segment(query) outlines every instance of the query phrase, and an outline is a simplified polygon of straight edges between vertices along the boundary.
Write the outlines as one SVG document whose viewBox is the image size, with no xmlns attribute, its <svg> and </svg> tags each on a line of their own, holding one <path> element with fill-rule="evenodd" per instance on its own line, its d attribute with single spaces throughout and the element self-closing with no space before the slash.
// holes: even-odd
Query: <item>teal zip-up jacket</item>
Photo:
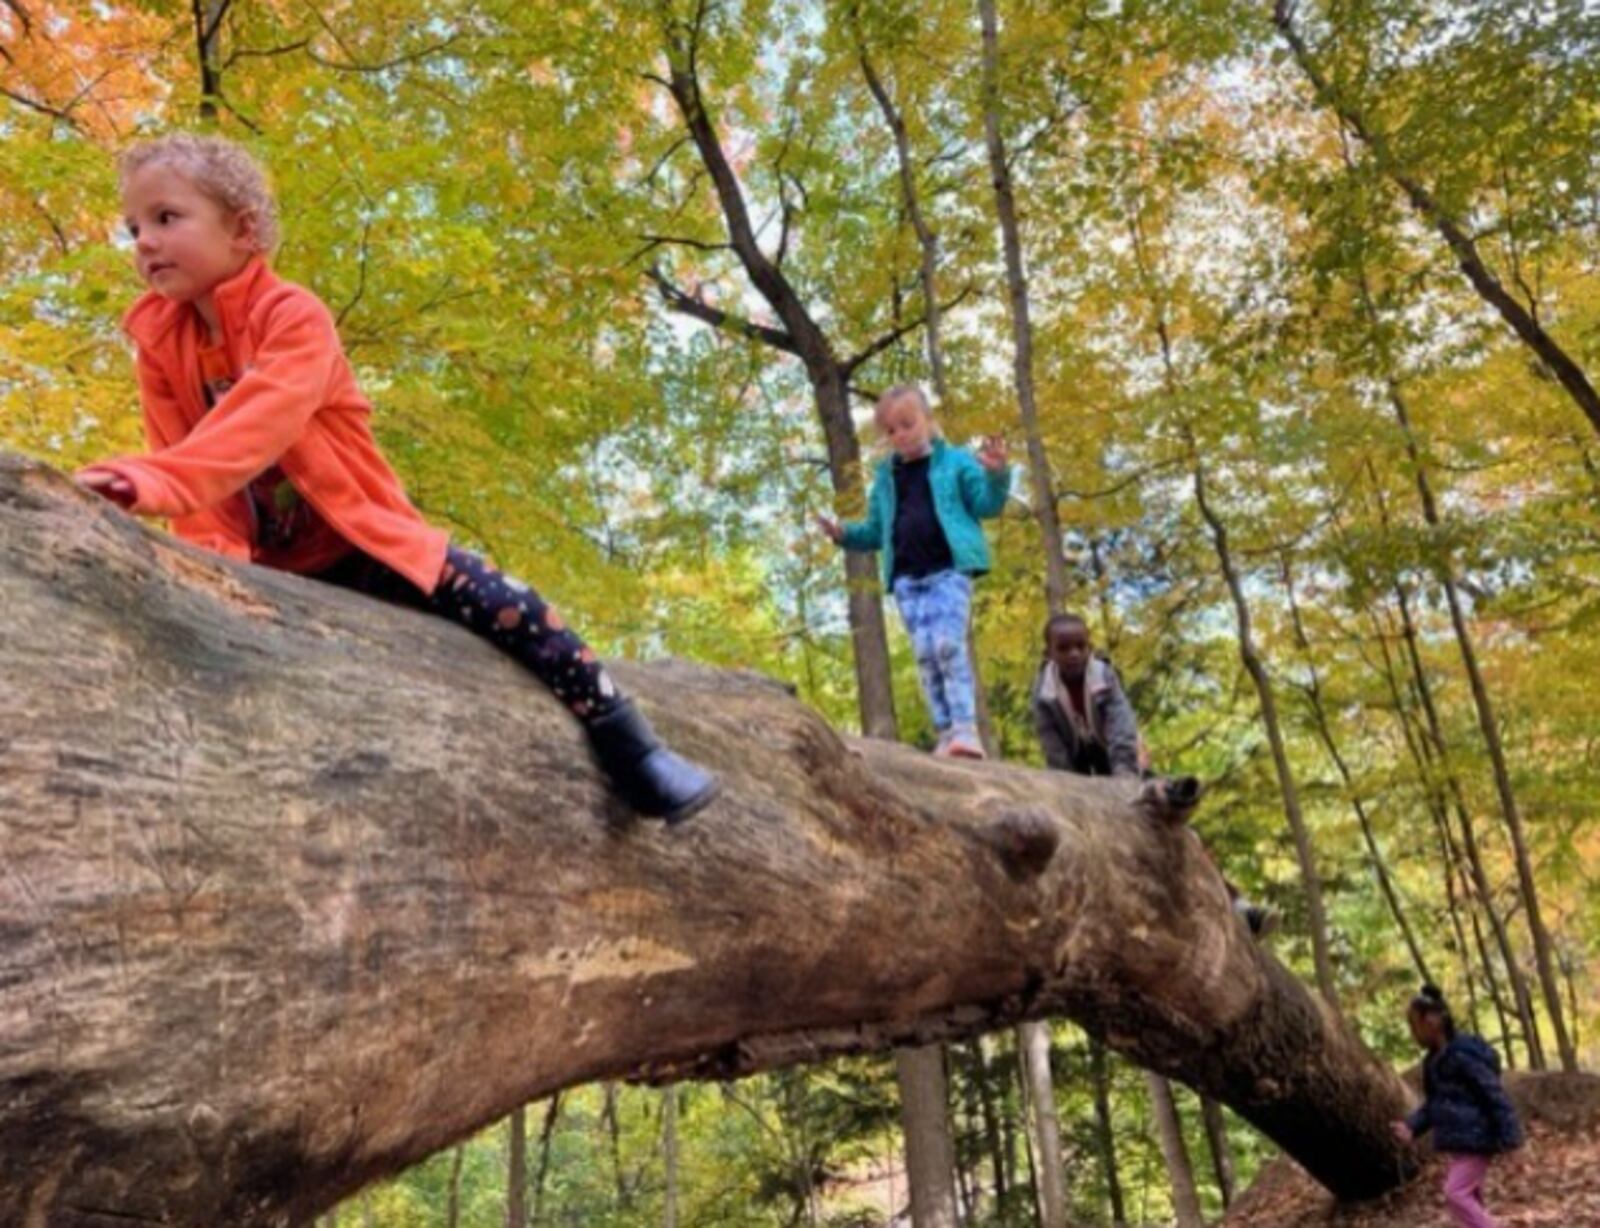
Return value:
<svg viewBox="0 0 1600 1228">
<path fill-rule="evenodd" d="M 949 545 L 956 571 L 969 575 L 981 575 L 989 570 L 990 554 L 980 520 L 998 516 L 1004 507 L 1012 484 L 1010 467 L 992 474 L 967 450 L 938 438 L 932 441 L 929 482 L 937 517 Z M 885 589 L 891 587 L 893 572 L 893 532 L 896 510 L 896 496 L 893 468 L 899 457 L 892 452 L 876 466 L 865 520 L 844 524 L 841 545 L 851 551 L 882 551 L 882 576 Z"/>
</svg>

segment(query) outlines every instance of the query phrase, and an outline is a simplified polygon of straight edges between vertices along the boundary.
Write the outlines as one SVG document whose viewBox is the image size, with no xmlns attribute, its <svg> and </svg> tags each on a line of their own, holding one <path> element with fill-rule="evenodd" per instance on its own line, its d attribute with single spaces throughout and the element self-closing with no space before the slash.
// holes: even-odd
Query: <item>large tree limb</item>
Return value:
<svg viewBox="0 0 1600 1228">
<path fill-rule="evenodd" d="M 597 1078 L 725 1076 L 837 1054 L 974 1034 L 1023 1019 L 1068 1014 L 1127 1055 L 1232 1104 L 1341 1195 L 1371 1195 L 1395 1183 L 1406 1168 L 1387 1131 L 1403 1100 L 1396 1078 L 1245 933 L 1182 814 L 1194 797 L 1007 767 L 950 765 L 883 742 L 845 741 L 775 683 L 667 662 L 617 670 L 672 741 L 725 776 L 725 797 L 683 830 L 633 822 L 608 800 L 574 725 L 515 665 L 449 624 L 296 578 L 227 563 L 144 529 L 40 465 L 0 455 L 0 672 L 8 697 L 0 718 L 0 1223 L 52 1228 L 144 1224 L 298 1225 L 369 1180 L 394 1172 L 537 1097 Z"/>
</svg>

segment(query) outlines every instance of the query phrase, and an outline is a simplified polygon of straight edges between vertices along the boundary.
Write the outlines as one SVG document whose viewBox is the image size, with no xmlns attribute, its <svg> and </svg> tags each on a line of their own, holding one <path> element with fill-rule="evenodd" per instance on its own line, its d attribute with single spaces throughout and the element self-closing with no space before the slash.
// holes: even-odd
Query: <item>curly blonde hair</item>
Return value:
<svg viewBox="0 0 1600 1228">
<path fill-rule="evenodd" d="M 183 133 L 175 133 L 135 145 L 123 153 L 118 166 L 120 182 L 124 185 L 142 168 L 157 163 L 169 164 L 182 173 L 200 190 L 230 212 L 249 212 L 253 216 L 256 246 L 262 253 L 270 253 L 277 247 L 280 237 L 276 203 L 264 169 L 246 149 L 224 138 Z"/>
</svg>

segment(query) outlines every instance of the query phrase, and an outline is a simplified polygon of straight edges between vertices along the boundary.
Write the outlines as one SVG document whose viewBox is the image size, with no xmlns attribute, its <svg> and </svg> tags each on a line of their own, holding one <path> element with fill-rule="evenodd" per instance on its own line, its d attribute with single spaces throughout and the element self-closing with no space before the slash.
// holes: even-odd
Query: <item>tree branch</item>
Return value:
<svg viewBox="0 0 1600 1228">
<path fill-rule="evenodd" d="M 750 321 L 715 307 L 687 293 L 671 282 L 657 266 L 651 266 L 648 273 L 668 307 L 673 310 L 700 320 L 719 330 L 757 341 L 787 353 L 798 356 L 799 350 L 794 338 L 784 331 Z"/>
<path fill-rule="evenodd" d="M 843 364 L 847 376 L 879 354 L 890 348 L 907 335 L 924 326 L 926 319 L 925 314 L 896 327 L 875 340 Z M 940 306 L 941 314 L 953 308 L 969 297 L 975 287 L 970 283 L 951 299 Z"/>
</svg>

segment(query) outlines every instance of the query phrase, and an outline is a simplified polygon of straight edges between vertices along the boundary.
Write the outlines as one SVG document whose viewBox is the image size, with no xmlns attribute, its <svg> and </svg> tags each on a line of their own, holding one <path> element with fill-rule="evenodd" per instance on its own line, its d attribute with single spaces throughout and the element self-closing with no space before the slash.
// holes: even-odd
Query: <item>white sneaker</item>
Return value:
<svg viewBox="0 0 1600 1228">
<path fill-rule="evenodd" d="M 962 728 L 953 730 L 946 745 L 945 753 L 946 757 L 979 760 L 987 759 L 987 755 L 975 730 Z"/>
</svg>

